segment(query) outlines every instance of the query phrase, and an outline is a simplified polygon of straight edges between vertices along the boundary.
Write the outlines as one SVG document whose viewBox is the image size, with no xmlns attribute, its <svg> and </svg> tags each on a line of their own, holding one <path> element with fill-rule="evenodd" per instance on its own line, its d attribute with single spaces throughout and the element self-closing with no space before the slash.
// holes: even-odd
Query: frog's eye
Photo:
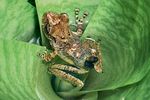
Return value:
<svg viewBox="0 0 150 100">
<path fill-rule="evenodd" d="M 94 62 L 95 64 L 98 60 L 98 57 L 92 56 L 91 56 L 85 61 L 84 66 L 85 66 L 89 68 L 94 68 Z"/>
<path fill-rule="evenodd" d="M 94 68 L 94 64 L 93 63 L 86 60 L 84 64 L 84 66 L 90 68 Z"/>
</svg>

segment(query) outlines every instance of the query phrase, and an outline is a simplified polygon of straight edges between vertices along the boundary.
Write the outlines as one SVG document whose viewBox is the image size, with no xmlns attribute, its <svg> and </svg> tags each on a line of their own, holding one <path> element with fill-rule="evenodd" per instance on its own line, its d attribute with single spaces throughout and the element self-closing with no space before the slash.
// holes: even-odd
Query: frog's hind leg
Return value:
<svg viewBox="0 0 150 100">
<path fill-rule="evenodd" d="M 65 80 L 69 82 L 75 86 L 82 88 L 84 85 L 84 83 L 79 79 L 75 77 L 70 74 L 65 72 L 65 71 L 69 71 L 74 73 L 81 74 L 87 73 L 88 71 L 83 69 L 79 69 L 71 66 L 58 64 L 54 64 L 56 65 L 51 65 L 53 66 L 49 67 L 48 71 L 58 77 L 60 77 L 60 78 Z"/>
<path fill-rule="evenodd" d="M 75 11 L 75 17 L 76 21 L 75 21 L 77 25 L 77 33 L 80 37 L 83 33 L 83 28 L 85 23 L 85 19 L 88 15 L 88 12 L 85 11 L 83 14 L 83 15 L 80 19 L 79 16 L 80 9 L 76 8 Z"/>
</svg>

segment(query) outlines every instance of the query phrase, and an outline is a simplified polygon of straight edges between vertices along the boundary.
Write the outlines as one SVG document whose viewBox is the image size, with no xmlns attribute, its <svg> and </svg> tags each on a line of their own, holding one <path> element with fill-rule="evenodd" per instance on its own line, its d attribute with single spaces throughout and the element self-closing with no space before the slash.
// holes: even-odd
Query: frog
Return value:
<svg viewBox="0 0 150 100">
<path fill-rule="evenodd" d="M 42 17 L 42 22 L 41 29 L 42 27 L 42 32 L 48 41 L 50 46 L 53 48 L 53 52 L 48 52 L 48 50 L 46 50 L 38 55 L 46 62 L 50 62 L 57 56 L 58 56 L 66 62 L 69 64 L 65 65 L 67 64 L 57 64 L 55 63 L 48 67 L 48 72 L 70 83 L 74 86 L 82 88 L 83 87 L 85 83 L 80 79 L 67 72 L 67 71 L 73 73 L 80 75 L 87 74 L 91 69 L 95 69 L 95 72 L 98 73 L 102 72 L 102 57 L 100 48 L 100 44 L 95 41 L 95 40 L 91 38 L 87 38 L 83 41 L 79 40 L 82 35 L 84 31 L 84 27 L 88 13 L 86 10 L 80 18 L 79 16 L 80 10 L 81 9 L 77 8 L 74 10 L 75 24 L 76 30 L 74 31 L 71 30 L 69 22 L 69 17 L 67 13 L 58 13 L 50 11 L 44 13 Z"/>
</svg>

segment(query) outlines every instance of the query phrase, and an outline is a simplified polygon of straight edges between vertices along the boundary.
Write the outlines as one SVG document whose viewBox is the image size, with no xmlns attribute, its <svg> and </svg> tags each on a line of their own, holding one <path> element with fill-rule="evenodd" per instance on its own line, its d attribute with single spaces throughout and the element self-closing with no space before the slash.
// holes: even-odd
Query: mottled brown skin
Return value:
<svg viewBox="0 0 150 100">
<path fill-rule="evenodd" d="M 56 14 L 58 13 L 48 12 L 43 15 L 42 24 L 42 29 L 43 33 L 49 41 L 54 50 L 54 52 L 50 53 L 46 52 L 42 54 L 41 55 L 44 61 L 50 61 L 57 55 L 70 64 L 74 66 L 63 65 L 59 64 L 55 64 L 49 67 L 49 72 L 71 83 L 76 86 L 78 86 L 82 88 L 84 85 L 84 83 L 79 79 L 63 71 L 64 70 L 70 71 L 79 74 L 84 74 L 88 72 L 89 71 L 89 67 L 88 69 L 87 66 L 90 67 L 88 64 L 88 63 L 95 66 L 93 66 L 97 72 L 101 72 L 102 70 L 102 63 L 100 49 L 98 44 L 92 39 L 86 39 L 83 43 L 80 41 L 80 37 L 83 32 L 83 20 L 85 17 L 84 15 L 82 20 L 81 18 L 80 20 L 76 14 L 76 16 L 77 32 L 73 32 L 70 30 L 69 23 L 69 19 L 67 14 L 66 13 Z M 91 59 L 92 62 L 94 58 L 97 60 L 93 61 L 95 62 L 89 63 Z M 88 62 L 86 66 L 85 62 Z M 72 67 L 75 66 L 77 67 Z"/>
</svg>

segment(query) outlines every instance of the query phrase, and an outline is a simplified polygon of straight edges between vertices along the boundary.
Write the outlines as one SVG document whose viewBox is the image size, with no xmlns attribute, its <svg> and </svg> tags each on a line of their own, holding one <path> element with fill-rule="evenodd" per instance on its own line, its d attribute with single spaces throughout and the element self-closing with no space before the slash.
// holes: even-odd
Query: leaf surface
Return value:
<svg viewBox="0 0 150 100">
<path fill-rule="evenodd" d="M 61 99 L 54 93 L 54 92 L 51 86 L 50 80 L 51 74 L 50 76 L 47 72 L 47 67 L 42 63 L 41 59 L 39 59 L 37 55 L 39 51 L 44 50 L 44 48 L 39 46 L 34 45 L 21 42 L 6 40 L 1 39 L 0 42 L 0 87 L 0 99 L 3 100 L 34 100 L 43 99 L 48 100 L 49 98 L 57 100 Z"/>
<path fill-rule="evenodd" d="M 150 9 L 150 4 L 148 0 L 143 1 L 139 0 L 133 0 L 127 1 L 123 0 L 101 0 L 97 9 L 97 10 L 92 17 L 82 37 L 82 40 L 88 37 L 95 39 L 96 41 L 100 43 L 101 53 L 102 51 L 103 69 L 103 73 L 98 74 L 93 70 L 90 72 L 84 87 L 78 94 L 86 93 L 95 91 L 110 90 L 125 86 L 131 84 L 135 83 L 141 80 L 145 77 L 149 71 L 150 67 L 149 68 L 150 48 L 149 42 L 150 40 L 150 29 L 149 31 L 150 23 L 150 12 L 146 9 Z M 71 94 L 71 92 L 61 92 L 59 93 L 66 96 L 69 95 L 75 95 L 74 90 Z"/>
<path fill-rule="evenodd" d="M 34 7 L 25 0 L 1 0 L 0 3 L 0 31 L 0 37 L 3 38 L 11 40 L 12 39 L 24 41 L 28 41 L 34 36 L 37 29 L 35 28 L 38 28 L 37 18 L 36 15 L 36 11 Z"/>
</svg>

